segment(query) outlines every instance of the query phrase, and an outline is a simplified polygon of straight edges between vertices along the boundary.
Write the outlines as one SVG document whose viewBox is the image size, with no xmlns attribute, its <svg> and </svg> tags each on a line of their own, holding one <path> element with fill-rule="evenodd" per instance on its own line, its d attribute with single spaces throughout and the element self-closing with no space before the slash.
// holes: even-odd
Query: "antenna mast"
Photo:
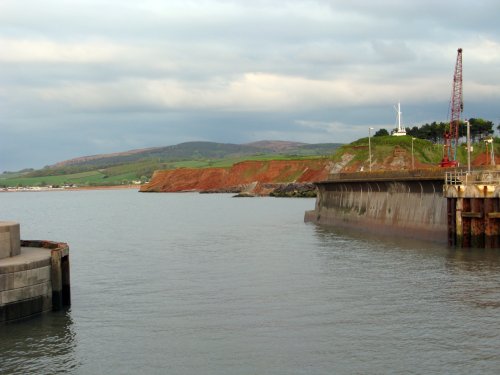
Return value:
<svg viewBox="0 0 500 375">
<path fill-rule="evenodd" d="M 401 122 L 401 114 L 402 114 L 400 106 L 400 102 L 398 102 L 398 104 L 397 109 L 394 105 L 394 109 L 396 110 L 397 116 L 397 130 L 396 130 L 391 134 L 394 136 L 402 136 L 406 135 L 406 132 L 405 128 L 402 127 Z"/>
</svg>

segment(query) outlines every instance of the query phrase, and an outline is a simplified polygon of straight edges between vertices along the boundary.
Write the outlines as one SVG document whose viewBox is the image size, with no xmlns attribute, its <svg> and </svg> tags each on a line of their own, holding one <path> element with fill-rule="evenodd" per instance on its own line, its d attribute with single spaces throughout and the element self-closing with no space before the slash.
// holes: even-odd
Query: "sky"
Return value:
<svg viewBox="0 0 500 375">
<path fill-rule="evenodd" d="M 39 168 L 75 157 L 171 145 L 191 141 L 245 143 L 262 140 L 282 140 L 312 143 L 347 143 L 368 135 L 369 128 L 390 130 L 396 126 L 395 106 L 400 100 L 403 125 L 411 127 L 448 119 L 453 76 L 458 47 L 463 49 L 464 118 L 484 118 L 500 125 L 500 2 L 496 0 L 345 0 L 239 0 L 217 0 L 0 0 L 0 171 L 13 171 L 25 168 Z"/>
</svg>

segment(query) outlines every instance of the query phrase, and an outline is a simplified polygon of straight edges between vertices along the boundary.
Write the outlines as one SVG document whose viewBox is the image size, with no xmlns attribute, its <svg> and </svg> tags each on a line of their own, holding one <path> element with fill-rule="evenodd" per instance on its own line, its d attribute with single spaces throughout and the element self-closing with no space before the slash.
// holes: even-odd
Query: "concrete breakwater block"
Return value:
<svg viewBox="0 0 500 375">
<path fill-rule="evenodd" d="M 20 240 L 20 227 L 19 223 L 8 221 L 0 221 L 0 259 L 11 257 L 19 255 L 21 251 Z"/>
<path fill-rule="evenodd" d="M 26 318 L 52 309 L 52 294 L 53 294 L 51 273 L 52 269 L 51 256 L 51 252 L 44 248 L 28 248 L 22 247 L 20 255 L 6 258 L 0 260 L 0 324 Z"/>
<path fill-rule="evenodd" d="M 27 318 L 49 310 L 57 311 L 71 304 L 69 254 L 68 244 L 56 242 L 31 240 L 20 241 L 21 249 L 19 255 L 0 259 L 0 324 Z"/>
</svg>

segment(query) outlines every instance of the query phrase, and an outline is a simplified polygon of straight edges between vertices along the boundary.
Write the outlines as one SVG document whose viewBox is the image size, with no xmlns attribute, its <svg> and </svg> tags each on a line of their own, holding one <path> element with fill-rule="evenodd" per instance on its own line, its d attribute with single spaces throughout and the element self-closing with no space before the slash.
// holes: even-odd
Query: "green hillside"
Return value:
<svg viewBox="0 0 500 375">
<path fill-rule="evenodd" d="M 439 143 L 435 143 L 424 139 L 414 138 L 412 143 L 412 136 L 402 136 L 398 137 L 390 136 L 377 136 L 370 138 L 372 157 L 372 162 L 383 168 L 383 161 L 392 155 L 397 148 L 405 150 L 409 163 L 411 163 L 412 147 L 413 142 L 413 156 L 416 163 L 427 168 L 438 168 L 443 156 L 443 144 Z M 340 162 L 343 156 L 347 154 L 353 155 L 352 159 L 346 166 L 352 165 L 359 162 L 367 167 L 369 158 L 369 141 L 367 136 L 349 144 L 343 145 L 336 150 L 332 157 L 333 161 Z M 480 166 L 488 164 L 491 159 L 491 143 L 486 150 L 486 143 L 481 140 L 471 144 L 473 148 L 471 155 L 471 160 L 472 166 Z M 465 143 L 461 143 L 458 148 L 456 157 L 460 165 L 464 167 L 467 166 L 467 151 Z M 500 155 L 500 138 L 493 138 L 494 155 Z"/>
<path fill-rule="evenodd" d="M 394 151 L 395 147 L 399 147 L 406 150 L 411 154 L 412 144 L 412 136 L 402 136 L 398 137 L 390 136 L 379 136 L 370 138 L 372 153 L 372 160 L 383 160 Z M 425 164 L 438 165 L 442 158 L 443 154 L 443 145 L 434 143 L 427 140 L 415 138 L 413 142 L 413 150 L 415 159 Z M 344 153 L 349 152 L 355 155 L 354 160 L 366 160 L 369 158 L 368 143 L 368 137 L 357 140 L 350 144 L 341 146 L 334 155 L 334 158 L 339 160 Z"/>
<path fill-rule="evenodd" d="M 82 157 L 65 161 L 37 170 L 27 169 L 17 172 L 5 172 L 0 175 L 0 187 L 37 186 L 61 186 L 65 185 L 94 186 L 121 185 L 148 181 L 155 170 L 182 168 L 226 167 L 245 160 L 280 160 L 321 157 L 330 156 L 334 162 L 340 162 L 345 154 L 352 154 L 352 159 L 346 166 L 357 164 L 366 165 L 369 158 L 368 138 L 362 138 L 350 144 L 344 145 L 332 143 L 318 144 L 309 144 L 274 141 L 263 141 L 247 145 L 226 144 L 209 142 L 190 142 L 168 147 L 129 151 L 120 153 Z M 375 136 L 370 138 L 373 163 L 380 163 L 394 153 L 395 148 L 403 149 L 411 156 L 412 137 Z M 413 144 L 413 154 L 416 162 L 427 167 L 437 167 L 443 156 L 443 145 L 414 137 Z M 484 142 L 480 141 L 473 144 L 472 160 L 479 166 L 481 158 L 485 160 L 486 151 Z M 457 158 L 462 166 L 466 166 L 467 160 L 466 148 L 462 145 L 458 147 Z M 496 137 L 493 144 L 495 154 L 500 155 L 500 141 Z"/>
<path fill-rule="evenodd" d="M 253 145 L 243 145 L 208 142 L 188 142 L 172 146 L 140 150 L 135 150 L 119 153 L 81 157 L 57 163 L 39 170 L 28 170 L 12 173 L 3 173 L 0 177 L 0 187 L 63 185 L 99 186 L 129 184 L 133 181 L 147 181 L 155 170 L 181 168 L 226 167 L 245 160 L 257 160 L 303 158 L 318 157 L 332 154 L 341 144 L 330 143 L 318 145 L 288 142 L 272 141 L 263 141 Z"/>
</svg>

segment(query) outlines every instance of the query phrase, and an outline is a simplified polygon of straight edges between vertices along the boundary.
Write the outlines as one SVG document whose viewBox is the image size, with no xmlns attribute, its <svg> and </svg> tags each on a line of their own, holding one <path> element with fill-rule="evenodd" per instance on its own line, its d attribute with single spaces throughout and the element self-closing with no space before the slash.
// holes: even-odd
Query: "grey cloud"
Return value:
<svg viewBox="0 0 500 375">
<path fill-rule="evenodd" d="M 393 103 L 402 99 L 405 120 L 414 125 L 421 122 L 446 119 L 453 68 L 458 47 L 464 48 L 464 84 L 467 114 L 500 121 L 497 105 L 500 95 L 500 37 L 496 19 L 500 9 L 497 1 L 352 1 L 291 0 L 283 1 L 146 1 L 48 0 L 3 0 L 0 6 L 0 94 L 0 168 L 10 169 L 41 166 L 63 159 L 83 155 L 170 144 L 197 139 L 228 142 L 244 142 L 271 136 L 292 140 L 323 141 L 325 137 L 344 143 L 365 135 L 367 126 L 390 128 L 393 124 Z M 44 145 L 59 144 L 57 153 Z"/>
<path fill-rule="evenodd" d="M 395 62 L 399 63 L 404 62 L 415 60 L 416 56 L 414 51 L 413 51 L 408 47 L 407 43 L 400 41 L 392 42 L 394 41 L 389 42 L 377 40 L 372 41 L 373 48 L 377 56 L 379 56 L 380 60 L 385 63 L 391 64 Z"/>
</svg>

